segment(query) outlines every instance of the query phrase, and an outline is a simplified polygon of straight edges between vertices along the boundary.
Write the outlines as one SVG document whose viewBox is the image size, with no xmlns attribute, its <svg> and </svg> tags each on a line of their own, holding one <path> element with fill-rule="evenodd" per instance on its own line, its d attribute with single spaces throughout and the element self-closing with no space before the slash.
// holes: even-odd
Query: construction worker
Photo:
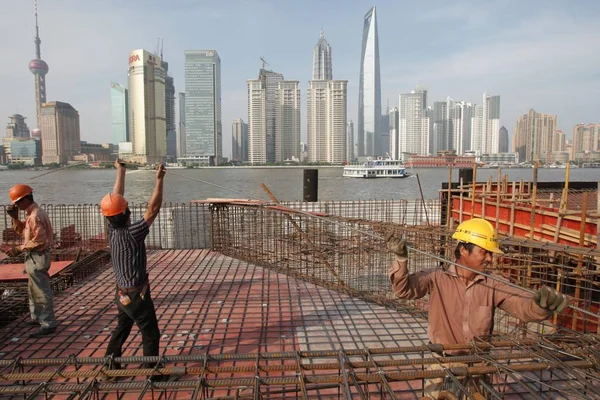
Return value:
<svg viewBox="0 0 600 400">
<path fill-rule="evenodd" d="M 561 312 L 568 304 L 567 297 L 551 288 L 544 286 L 533 295 L 523 290 L 516 289 L 502 282 L 451 264 L 444 267 L 419 271 L 409 275 L 407 267 L 408 257 L 407 243 L 390 235 L 387 241 L 387 248 L 395 255 L 395 259 L 389 269 L 389 276 L 393 291 L 401 299 L 420 299 L 429 293 L 428 332 L 429 342 L 437 344 L 460 344 L 467 343 L 476 337 L 492 335 L 495 309 L 500 308 L 518 319 L 528 322 L 539 322 L 547 319 L 555 312 Z M 482 272 L 492 263 L 492 254 L 503 254 L 499 246 L 494 228 L 487 220 L 474 218 L 461 223 L 451 238 L 458 241 L 455 251 L 455 263 Z M 442 388 L 442 380 L 426 381 L 425 394 L 435 399 Z"/>
<path fill-rule="evenodd" d="M 23 237 L 23 244 L 8 251 L 8 255 L 14 257 L 24 253 L 25 270 L 28 275 L 28 294 L 31 319 L 28 324 L 34 326 L 39 326 L 39 330 L 29 336 L 36 338 L 55 333 L 57 325 L 53 307 L 53 293 L 51 288 L 49 271 L 51 263 L 50 251 L 53 244 L 53 231 L 50 220 L 46 212 L 34 201 L 32 188 L 24 184 L 16 184 L 9 191 L 9 196 L 13 204 L 7 208 L 7 213 L 11 218 L 13 228 L 18 235 Z M 23 222 L 19 218 L 19 210 L 25 211 L 26 218 Z"/>
<path fill-rule="evenodd" d="M 117 170 L 117 175 L 113 191 L 105 196 L 101 201 L 101 211 L 108 221 L 108 239 L 116 282 L 115 300 L 118 308 L 118 325 L 113 333 L 107 348 L 106 356 L 121 357 L 122 353 L 122 348 L 135 322 L 142 333 L 143 356 L 159 356 L 159 349 L 160 334 L 150 288 L 147 267 L 147 258 L 145 244 L 145 239 L 153 222 L 159 213 L 163 198 L 163 184 L 166 171 L 162 164 L 157 166 L 155 187 L 146 211 L 141 219 L 131 222 L 127 199 L 123 198 L 124 193 L 126 166 L 120 160 L 116 160 L 114 164 Z M 152 363 L 145 363 L 144 368 L 154 368 L 156 364 Z M 112 368 L 117 369 L 121 368 L 121 364 L 113 363 Z"/>
</svg>

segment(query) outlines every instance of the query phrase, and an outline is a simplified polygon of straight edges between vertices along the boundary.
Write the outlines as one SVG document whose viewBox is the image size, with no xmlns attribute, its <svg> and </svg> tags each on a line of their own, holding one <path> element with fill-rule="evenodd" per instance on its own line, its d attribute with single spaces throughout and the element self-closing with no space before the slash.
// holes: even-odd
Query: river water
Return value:
<svg viewBox="0 0 600 400">
<path fill-rule="evenodd" d="M 234 167 L 228 168 L 177 169 L 167 170 L 164 198 L 165 202 L 181 202 L 216 197 L 269 199 L 259 185 L 263 182 L 281 201 L 301 200 L 303 189 L 303 168 L 256 168 Z M 83 204 L 98 203 L 103 195 L 111 191 L 116 174 L 115 170 L 87 170 L 65 169 L 37 177 L 49 171 L 18 171 L 0 170 L 0 195 L 1 203 L 8 203 L 8 188 L 17 183 L 26 183 L 33 187 L 35 201 L 46 204 Z M 442 182 L 448 181 L 448 168 L 428 168 L 408 170 L 414 176 L 404 179 L 363 179 L 342 177 L 342 167 L 319 167 L 318 200 L 420 199 L 419 189 L 415 174 L 419 175 L 424 197 L 428 199 L 437 198 Z M 126 173 L 125 196 L 134 203 L 147 201 L 153 191 L 156 172 L 147 170 L 133 170 Z M 570 181 L 600 181 L 600 169 L 590 169 L 572 168 L 570 176 Z M 538 169 L 538 180 L 564 182 L 566 169 Z M 522 179 L 527 181 L 533 179 L 533 169 L 502 169 L 502 176 L 508 175 L 509 181 Z M 485 181 L 490 177 L 495 181 L 498 175 L 498 169 L 477 169 L 477 181 Z M 453 169 L 453 180 L 458 181 L 458 170 Z M 203 183 L 198 180 L 209 182 L 222 188 Z"/>
</svg>

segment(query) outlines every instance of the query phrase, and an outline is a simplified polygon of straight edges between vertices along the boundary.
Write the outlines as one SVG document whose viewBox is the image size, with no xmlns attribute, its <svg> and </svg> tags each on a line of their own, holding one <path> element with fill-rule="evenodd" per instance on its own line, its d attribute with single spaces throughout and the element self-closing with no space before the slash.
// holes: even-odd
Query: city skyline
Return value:
<svg viewBox="0 0 600 400">
<path fill-rule="evenodd" d="M 197 48 L 215 48 L 221 55 L 223 66 L 223 123 L 228 124 L 236 118 L 247 118 L 247 79 L 254 77 L 259 57 L 264 55 L 273 70 L 300 81 L 302 112 L 305 116 L 306 92 L 312 72 L 311 55 L 316 36 L 323 27 L 336 56 L 335 76 L 348 80 L 348 118 L 357 121 L 358 80 L 363 16 L 374 4 L 360 1 L 347 8 L 307 1 L 303 6 L 265 1 L 267 7 L 261 13 L 244 3 L 229 1 L 208 8 L 181 1 L 172 3 L 168 11 L 156 4 L 140 7 L 137 1 L 126 4 L 108 1 L 95 11 L 88 5 L 70 1 L 59 4 L 39 0 L 40 34 L 44 41 L 44 59 L 52 68 L 52 78 L 48 90 L 48 102 L 58 99 L 70 102 L 80 113 L 82 139 L 98 143 L 110 142 L 110 100 L 105 86 L 112 81 L 124 83 L 127 75 L 122 61 L 132 48 L 154 49 L 156 37 L 164 37 L 165 58 L 169 60 L 177 92 L 183 91 L 183 50 Z M 405 3 L 376 2 L 381 59 L 382 103 L 389 99 L 391 106 L 396 106 L 394 99 L 419 84 L 426 86 L 431 101 L 441 101 L 448 96 L 479 104 L 482 91 L 502 96 L 500 124 L 506 126 L 511 137 L 518 117 L 532 108 L 559 115 L 558 126 L 571 137 L 574 124 L 598 122 L 597 106 L 600 102 L 600 80 L 595 72 L 598 56 L 589 50 L 600 44 L 599 28 L 590 22 L 600 9 L 596 4 L 566 6 L 559 3 L 533 1 L 525 5 L 510 0 L 493 5 L 465 2 L 429 8 Z M 34 121 L 33 81 L 25 66 L 32 56 L 31 38 L 34 27 L 32 4 L 26 1 L 11 5 L 15 12 L 0 31 L 13 40 L 2 43 L 3 64 L 0 108 L 6 117 L 17 112 Z M 226 21 L 226 9 L 233 5 L 241 12 L 260 19 L 259 28 L 246 31 L 243 39 L 236 35 L 206 35 Z M 417 24 L 423 29 L 423 38 L 417 42 L 398 41 L 397 37 L 408 37 Z M 207 14 L 210 20 L 203 28 L 185 22 Z M 302 19 L 316 9 L 320 9 L 320 19 Z M 81 44 L 69 39 L 76 33 L 88 39 Z M 229 156 L 231 143 L 228 139 L 224 144 L 223 156 Z M 306 120 L 302 119 L 302 140 L 306 141 Z M 144 27 L 130 23 L 137 18 L 144 18 Z M 552 54 L 552 62 L 538 62 L 546 54 Z M 111 19 L 111 30 L 104 29 L 107 18 Z M 434 40 L 443 28 L 444 40 Z M 206 36 L 211 40 L 197 40 Z"/>
</svg>

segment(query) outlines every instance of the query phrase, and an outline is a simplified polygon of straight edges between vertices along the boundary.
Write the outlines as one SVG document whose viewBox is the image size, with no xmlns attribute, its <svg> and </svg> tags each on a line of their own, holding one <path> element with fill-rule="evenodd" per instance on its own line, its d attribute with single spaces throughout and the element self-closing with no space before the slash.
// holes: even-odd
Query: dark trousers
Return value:
<svg viewBox="0 0 600 400">
<path fill-rule="evenodd" d="M 131 303 L 126 306 L 122 305 L 119 299 L 118 289 L 116 290 L 115 299 L 118 309 L 118 323 L 117 327 L 113 333 L 106 352 L 107 356 L 121 357 L 122 353 L 122 348 L 130 333 L 134 321 L 142 334 L 143 356 L 158 356 L 159 352 L 160 332 L 158 326 L 154 305 L 151 298 L 150 291 L 148 287 L 143 300 L 139 291 L 128 291 L 126 294 L 131 298 Z M 144 368 L 154 368 L 157 363 L 144 363 Z M 121 368 L 120 364 L 114 363 L 113 368 Z"/>
</svg>

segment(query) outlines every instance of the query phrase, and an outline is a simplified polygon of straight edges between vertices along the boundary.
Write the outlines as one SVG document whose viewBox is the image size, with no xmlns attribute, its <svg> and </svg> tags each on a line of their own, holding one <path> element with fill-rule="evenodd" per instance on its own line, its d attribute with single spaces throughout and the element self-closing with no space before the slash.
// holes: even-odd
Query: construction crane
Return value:
<svg viewBox="0 0 600 400">
<path fill-rule="evenodd" d="M 262 62 L 262 69 L 265 70 L 266 70 L 266 66 L 271 65 L 263 58 L 265 57 L 260 57 L 260 59 Z"/>
</svg>

